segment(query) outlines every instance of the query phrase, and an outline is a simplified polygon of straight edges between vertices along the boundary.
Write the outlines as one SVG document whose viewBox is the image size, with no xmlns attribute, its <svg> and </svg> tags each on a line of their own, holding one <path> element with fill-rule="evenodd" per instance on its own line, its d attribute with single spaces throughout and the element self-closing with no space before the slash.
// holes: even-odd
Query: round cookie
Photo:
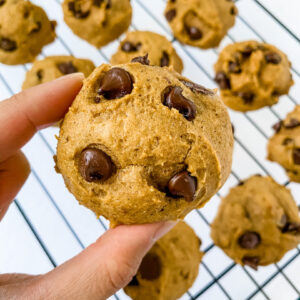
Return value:
<svg viewBox="0 0 300 300">
<path fill-rule="evenodd" d="M 236 187 L 231 189 L 228 195 L 222 199 L 217 216 L 212 224 L 211 231 L 211 236 L 215 244 L 224 250 L 223 251 L 237 263 L 243 265 L 247 265 L 255 269 L 260 265 L 266 265 L 277 262 L 281 259 L 286 252 L 296 247 L 300 242 L 300 220 L 298 208 L 289 190 L 285 187 L 278 184 L 271 177 L 262 177 L 258 175 L 250 177 L 248 180 L 242 182 Z"/>
<path fill-rule="evenodd" d="M 147 31 L 131 31 L 133 32 L 128 32 L 124 40 L 120 44 L 118 50 L 111 58 L 110 63 L 113 64 L 121 64 L 129 62 L 135 57 L 144 55 L 148 54 L 149 59 L 153 65 L 163 66 L 172 66 L 177 73 L 181 73 L 183 68 L 183 64 L 180 58 L 177 54 L 171 43 L 163 36 L 156 33 L 151 32 Z"/>
<path fill-rule="evenodd" d="M 33 61 L 35 57 L 39 54 L 44 46 L 52 42 L 55 38 L 55 29 L 56 21 L 50 21 L 43 9 L 27 1 L 10 1 L 0 9 L 0 62 L 6 64 L 11 65 L 27 63 Z"/>
<path fill-rule="evenodd" d="M 63 5 L 64 19 L 67 24 L 76 35 L 99 48 L 109 43 L 119 37 L 122 33 L 126 31 L 131 23 L 132 11 L 130 0 L 64 0 Z"/>
<path fill-rule="evenodd" d="M 44 59 L 34 62 L 31 69 L 27 72 L 25 80 L 23 84 L 22 88 L 25 89 L 47 82 L 51 81 L 65 75 L 77 72 L 82 72 L 87 78 L 95 68 L 95 66 L 91 60 L 85 59 L 79 59 L 72 56 L 50 56 Z"/>
<path fill-rule="evenodd" d="M 198 249 L 201 245 L 201 241 L 195 234 L 192 228 L 183 222 L 179 222 L 174 228 L 156 243 L 144 258 L 136 275 L 128 285 L 124 289 L 125 293 L 134 300 L 176 300 L 186 292 L 192 285 L 198 274 L 199 266 L 203 253 Z"/>
<path fill-rule="evenodd" d="M 116 66 L 101 65 L 86 79 L 82 88 L 65 117 L 60 132 L 57 149 L 57 171 L 61 172 L 68 188 L 75 196 L 79 202 L 94 211 L 98 216 L 102 215 L 111 221 L 111 226 L 122 224 L 147 223 L 182 218 L 193 209 L 201 206 L 212 197 L 224 183 L 230 173 L 232 157 L 233 138 L 231 125 L 226 108 L 215 92 L 193 83 L 176 72 L 166 67 L 150 66 L 135 62 Z M 145 63 L 143 58 L 136 59 Z"/>
<path fill-rule="evenodd" d="M 293 80 L 290 71 L 291 64 L 286 55 L 274 46 L 265 43 L 261 43 L 254 41 L 246 41 L 228 45 L 223 49 L 215 66 L 216 75 L 215 80 L 219 84 L 221 92 L 221 98 L 228 107 L 238 111 L 249 111 L 276 104 L 280 96 L 288 93 L 290 88 L 293 84 Z"/>
<path fill-rule="evenodd" d="M 279 163 L 285 170 L 291 181 L 300 182 L 300 105 L 297 105 L 294 110 L 288 114 L 285 120 L 278 123 L 273 126 L 273 127 L 276 132 L 273 137 L 269 140 L 268 147 L 268 159 L 275 162 Z"/>
<path fill-rule="evenodd" d="M 237 14 L 237 9 L 233 1 L 223 0 L 168 0 L 165 11 L 165 16 L 172 30 L 175 37 L 182 43 L 206 49 L 208 48 L 217 47 L 227 32 L 235 23 L 235 17 Z"/>
</svg>

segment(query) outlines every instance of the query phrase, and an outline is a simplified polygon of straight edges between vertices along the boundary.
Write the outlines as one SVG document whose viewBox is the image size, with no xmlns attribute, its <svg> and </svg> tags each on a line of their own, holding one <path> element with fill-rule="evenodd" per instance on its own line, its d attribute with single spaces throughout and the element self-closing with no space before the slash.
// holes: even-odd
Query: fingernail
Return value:
<svg viewBox="0 0 300 300">
<path fill-rule="evenodd" d="M 177 224 L 177 221 L 169 221 L 162 223 L 161 227 L 155 232 L 153 239 L 155 242 L 165 235 L 168 232 Z"/>
<path fill-rule="evenodd" d="M 85 77 L 83 73 L 81 72 L 76 72 L 78 73 L 73 73 L 66 75 L 60 77 L 56 79 L 56 81 L 73 78 L 77 78 L 83 80 Z"/>
</svg>

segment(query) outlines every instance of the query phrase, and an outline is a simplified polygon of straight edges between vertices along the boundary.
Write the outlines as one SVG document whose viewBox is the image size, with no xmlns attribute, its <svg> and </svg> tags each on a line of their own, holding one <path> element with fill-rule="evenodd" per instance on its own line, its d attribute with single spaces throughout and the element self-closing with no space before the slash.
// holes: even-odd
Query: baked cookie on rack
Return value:
<svg viewBox="0 0 300 300">
<path fill-rule="evenodd" d="M 294 110 L 288 114 L 285 120 L 278 123 L 273 126 L 274 130 L 276 131 L 273 137 L 269 140 L 268 147 L 268 159 L 275 162 L 279 163 L 285 170 L 291 181 L 300 182 L 300 105 L 297 105 Z"/>
<path fill-rule="evenodd" d="M 256 110 L 265 106 L 270 106 L 277 103 L 280 95 L 288 94 L 290 87 L 294 84 L 290 70 L 291 64 L 284 53 L 272 45 L 255 41 L 246 41 L 228 45 L 221 52 L 215 67 L 216 74 L 215 79 L 219 85 L 221 92 L 221 98 L 227 106 L 235 110 L 245 112 L 245 111 Z"/>
<path fill-rule="evenodd" d="M 296 247 L 300 242 L 300 220 L 298 208 L 289 190 L 285 187 L 278 184 L 271 177 L 262 177 L 257 175 L 251 177 L 247 180 L 240 182 L 238 186 L 231 189 L 228 195 L 222 199 L 217 216 L 212 224 L 211 235 L 214 242 L 219 247 L 238 264 L 247 265 L 255 269 L 260 265 L 266 265 L 277 262 L 281 259 L 286 252 Z"/>
<path fill-rule="evenodd" d="M 31 69 L 27 72 L 25 80 L 23 84 L 22 88 L 25 89 L 32 87 L 36 85 L 51 81 L 65 75 L 77 72 L 82 72 L 87 78 L 95 68 L 93 62 L 87 59 L 82 59 L 76 58 L 72 56 L 50 56 L 44 59 L 34 62 Z"/>
<path fill-rule="evenodd" d="M 76 35 L 97 47 L 98 48 L 103 46 L 118 38 L 121 34 L 127 30 L 131 22 L 132 10 L 130 0 L 64 0 L 63 5 L 64 19 L 67 24 Z"/>
<path fill-rule="evenodd" d="M 208 48 L 217 47 L 227 32 L 234 24 L 237 13 L 237 9 L 233 1 L 223 0 L 168 0 L 165 11 L 165 16 L 172 30 L 175 37 L 181 42 L 190 45 L 206 49 Z"/>
<path fill-rule="evenodd" d="M 134 300 L 175 300 L 181 297 L 192 285 L 198 275 L 199 265 L 202 258 L 203 254 L 199 249 L 201 245 L 201 240 L 195 234 L 192 228 L 183 222 L 179 222 L 173 229 L 157 242 L 146 255 L 143 260 L 136 275 L 128 285 L 124 289 L 125 293 Z"/>
<path fill-rule="evenodd" d="M 232 128 L 226 108 L 215 92 L 192 82 L 171 69 L 146 65 L 149 61 L 144 57 L 137 57 L 131 63 L 113 66 L 104 64 L 99 67 L 86 79 L 82 88 L 65 117 L 59 135 L 56 160 L 57 171 L 61 173 L 69 190 L 73 193 L 80 203 L 110 220 L 111 225 L 145 223 L 182 218 L 193 209 L 202 206 L 214 195 L 227 179 L 231 168 L 233 141 Z"/>
<path fill-rule="evenodd" d="M 167 40 L 164 36 L 153 32 L 145 31 L 131 31 L 133 32 L 128 32 L 125 38 L 120 44 L 117 52 L 112 56 L 110 60 L 111 64 L 120 64 L 130 62 L 134 57 L 141 56 L 147 54 L 151 64 L 161 66 L 161 67 L 168 66 L 172 66 L 177 73 L 181 73 L 183 66 L 182 60 L 180 58 L 173 47 L 171 42 Z"/>
<path fill-rule="evenodd" d="M 55 38 L 55 29 L 56 21 L 50 21 L 42 8 L 32 4 L 28 1 L 10 1 L 0 9 L 0 62 L 5 64 L 12 65 L 27 63 L 33 61 L 35 57 L 39 54 L 44 46 L 52 42 Z"/>
</svg>

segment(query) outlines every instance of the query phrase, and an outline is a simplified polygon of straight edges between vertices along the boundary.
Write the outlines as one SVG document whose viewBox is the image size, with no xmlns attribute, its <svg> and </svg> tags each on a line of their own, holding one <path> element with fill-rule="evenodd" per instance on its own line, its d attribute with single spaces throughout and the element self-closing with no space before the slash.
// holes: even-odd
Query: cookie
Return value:
<svg viewBox="0 0 300 300">
<path fill-rule="evenodd" d="M 227 32 L 235 23 L 235 17 L 237 14 L 237 9 L 233 1 L 223 0 L 168 0 L 165 11 L 165 16 L 172 30 L 175 37 L 182 43 L 206 49 L 208 48 L 217 47 Z"/>
<path fill-rule="evenodd" d="M 35 57 L 39 54 L 44 46 L 52 42 L 56 38 L 55 29 L 56 21 L 50 21 L 43 9 L 27 1 L 15 1 L 11 0 L 0 9 L 0 62 L 5 64 L 12 65 L 27 63 L 33 61 Z"/>
<path fill-rule="evenodd" d="M 145 65 L 145 58 L 138 58 L 132 63 L 114 66 L 104 64 L 99 67 L 86 79 L 82 88 L 65 117 L 59 135 L 57 150 L 57 169 L 62 175 L 68 188 L 81 203 L 95 212 L 97 216 L 102 215 L 111 221 L 111 226 L 121 224 L 150 223 L 165 220 L 173 220 L 184 217 L 190 210 L 204 205 L 218 190 L 228 177 L 231 167 L 233 140 L 231 124 L 226 108 L 215 92 L 194 83 L 171 69 Z"/>
<path fill-rule="evenodd" d="M 254 41 L 246 41 L 228 45 L 223 49 L 215 66 L 216 75 L 215 80 L 219 85 L 221 92 L 221 98 L 227 106 L 235 110 L 244 112 L 261 108 L 265 106 L 271 106 L 277 103 L 280 95 L 288 94 L 290 87 L 294 84 L 290 70 L 291 64 L 286 55 L 274 46 L 265 43 L 261 43 Z"/>
<path fill-rule="evenodd" d="M 125 293 L 134 300 L 176 300 L 186 292 L 192 285 L 198 274 L 199 264 L 203 255 L 200 251 L 201 241 L 195 234 L 192 228 L 183 222 L 179 222 L 175 227 L 154 245 L 144 258 L 136 275 L 128 285 L 124 289 Z"/>
<path fill-rule="evenodd" d="M 236 187 L 231 189 L 229 193 L 222 201 L 216 219 L 212 222 L 211 235 L 214 243 L 222 249 L 230 257 L 237 263 L 243 265 L 247 265 L 255 269 L 260 265 L 266 265 L 277 262 L 281 259 L 286 252 L 296 247 L 300 242 L 300 220 L 298 208 L 289 190 L 285 187 L 278 184 L 270 177 L 262 177 L 257 175 L 251 177 L 247 180 L 242 182 Z"/>
<path fill-rule="evenodd" d="M 149 59 L 153 65 L 157 65 L 162 67 L 167 66 L 172 66 L 177 73 L 181 73 L 183 68 L 183 64 L 181 59 L 177 54 L 171 43 L 163 36 L 156 33 L 151 32 L 147 31 L 134 31 L 132 32 L 128 32 L 124 40 L 120 44 L 117 52 L 112 56 L 110 60 L 111 64 L 121 64 L 129 62 L 134 58 L 138 56 L 142 56 L 148 54 Z"/>
<path fill-rule="evenodd" d="M 290 113 L 289 113 L 284 121 L 281 121 L 273 126 L 275 133 L 273 137 L 269 140 L 268 147 L 268 159 L 275 162 L 279 163 L 285 169 L 287 174 L 291 181 L 300 182 L 300 105 L 299 105 Z"/>
<path fill-rule="evenodd" d="M 64 0 L 63 5 L 64 19 L 67 24 L 76 35 L 99 48 L 109 43 L 119 37 L 122 33 L 126 31 L 131 23 L 132 11 L 130 0 Z"/>
<path fill-rule="evenodd" d="M 79 59 L 72 56 L 50 56 L 44 59 L 34 62 L 31 69 L 27 72 L 25 80 L 23 84 L 22 88 L 25 89 L 32 87 L 36 85 L 51 81 L 65 75 L 77 72 L 82 72 L 85 76 L 85 77 L 89 76 L 95 67 L 93 63 L 87 59 Z"/>
</svg>

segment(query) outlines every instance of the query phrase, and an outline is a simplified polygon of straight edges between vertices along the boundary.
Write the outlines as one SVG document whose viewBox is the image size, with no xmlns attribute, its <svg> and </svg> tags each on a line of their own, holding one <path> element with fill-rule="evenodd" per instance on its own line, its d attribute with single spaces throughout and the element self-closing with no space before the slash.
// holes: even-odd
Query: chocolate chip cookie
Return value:
<svg viewBox="0 0 300 300">
<path fill-rule="evenodd" d="M 285 170 L 291 181 L 300 182 L 300 107 L 298 104 L 292 112 L 288 114 L 285 120 L 277 123 L 273 126 L 275 133 L 273 137 L 269 140 L 268 147 L 268 159 L 275 162 L 279 163 Z"/>
<path fill-rule="evenodd" d="M 254 41 L 248 41 L 231 44 L 223 49 L 215 66 L 216 75 L 215 80 L 219 85 L 221 92 L 221 98 L 228 107 L 238 111 L 249 111 L 276 104 L 280 96 L 288 93 L 290 88 L 293 84 L 293 80 L 290 71 L 291 64 L 286 55 L 274 46 L 265 43 L 261 43 Z"/>
<path fill-rule="evenodd" d="M 233 140 L 231 124 L 226 108 L 215 92 L 192 82 L 171 69 L 147 65 L 148 61 L 145 57 L 139 57 L 132 63 L 114 66 L 104 64 L 97 68 L 84 83 L 83 87 L 73 103 L 62 124 L 57 149 L 57 170 L 63 175 L 66 185 L 78 200 L 82 204 L 111 221 L 111 227 L 120 224 L 147 223 L 182 218 L 193 209 L 201 206 L 212 197 L 223 184 L 228 176 L 231 168 Z"/>
<path fill-rule="evenodd" d="M 32 87 L 36 85 L 51 81 L 64 75 L 65 75 L 77 72 L 82 72 L 87 78 L 95 68 L 94 63 L 87 59 L 79 59 L 72 56 L 50 56 L 42 60 L 34 62 L 31 69 L 27 72 L 25 80 L 23 84 L 22 88 L 25 89 Z"/>
<path fill-rule="evenodd" d="M 233 1 L 223 0 L 168 0 L 165 11 L 165 16 L 172 30 L 175 37 L 181 42 L 190 45 L 206 49 L 218 46 L 221 41 L 228 31 L 235 23 L 235 17 L 237 14 L 237 9 Z"/>
<path fill-rule="evenodd" d="M 157 65 L 162 67 L 167 66 L 171 66 L 180 74 L 183 68 L 183 64 L 180 58 L 177 54 L 171 43 L 163 36 L 156 33 L 151 32 L 147 31 L 134 31 L 132 32 L 128 32 L 124 40 L 120 44 L 117 52 L 112 56 L 111 60 L 111 64 L 120 64 L 130 62 L 134 57 L 138 56 L 142 56 L 148 54 L 149 59 L 153 65 Z"/>
<path fill-rule="evenodd" d="M 76 35 L 92 44 L 98 48 L 103 46 L 118 38 L 121 34 L 127 30 L 131 22 L 132 10 L 130 3 L 130 0 L 64 0 L 63 5 L 64 19 L 67 24 Z"/>
<path fill-rule="evenodd" d="M 39 54 L 44 46 L 52 42 L 55 38 L 55 29 L 56 21 L 50 21 L 43 9 L 27 1 L 8 1 L 0 10 L 0 62 L 5 64 L 12 65 L 27 63 L 33 61 L 35 57 Z"/>
<path fill-rule="evenodd" d="M 296 247 L 300 242 L 300 220 L 298 208 L 289 190 L 285 187 L 278 184 L 270 177 L 262 177 L 257 175 L 251 177 L 247 180 L 239 183 L 237 187 L 231 189 L 229 193 L 222 201 L 216 218 L 212 224 L 212 228 L 211 235 L 216 245 L 223 249 L 225 253 L 229 256 L 237 263 L 243 265 L 247 265 L 255 269 L 260 265 L 266 265 L 277 262 L 281 259 L 286 252 Z"/>
<path fill-rule="evenodd" d="M 186 292 L 192 285 L 198 274 L 199 264 L 203 255 L 200 251 L 201 242 L 192 229 L 188 225 L 183 222 L 179 222 L 174 228 L 155 244 L 144 258 L 136 275 L 124 290 L 133 300 L 176 300 Z"/>
</svg>

